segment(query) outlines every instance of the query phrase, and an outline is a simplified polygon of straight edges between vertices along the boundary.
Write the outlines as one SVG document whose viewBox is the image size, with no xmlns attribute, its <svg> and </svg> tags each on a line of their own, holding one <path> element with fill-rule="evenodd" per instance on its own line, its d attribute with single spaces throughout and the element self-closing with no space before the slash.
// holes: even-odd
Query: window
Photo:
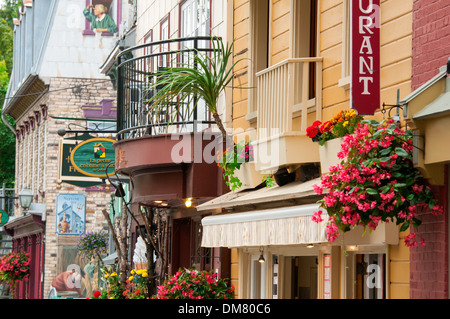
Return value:
<svg viewBox="0 0 450 319">
<path fill-rule="evenodd" d="M 160 40 L 162 41 L 169 40 L 170 35 L 169 30 L 169 17 L 168 17 L 161 22 L 160 27 Z M 169 67 L 169 58 L 168 60 L 169 55 L 161 55 L 160 63 L 160 67 Z M 169 43 L 164 43 L 166 44 L 161 44 L 160 48 L 160 52 L 169 52 L 170 48 Z"/>
<path fill-rule="evenodd" d="M 205 36 L 210 36 L 210 0 L 185 0 L 180 6 L 180 37 L 183 38 Z M 196 112 L 192 113 L 190 112 L 184 113 L 189 117 L 181 120 L 184 121 L 210 121 L 210 115 L 204 101 L 200 100 L 197 105 Z M 179 128 L 180 132 L 187 131 L 201 131 L 210 127 L 208 124 L 199 124 L 195 127 L 191 124 L 187 124 Z M 180 49 L 193 49 L 195 44 L 193 41 L 183 42 L 184 47 Z M 182 63 L 190 63 L 192 60 L 192 55 L 186 53 L 182 58 Z M 205 48 L 209 47 L 209 41 L 198 41 L 197 48 Z"/>
<path fill-rule="evenodd" d="M 343 22 L 342 30 L 343 28 L 342 43 L 342 65 L 341 69 L 342 71 L 341 78 L 339 81 L 339 86 L 343 87 L 347 89 L 350 87 L 351 67 L 351 5 L 350 0 L 343 0 Z"/>
<path fill-rule="evenodd" d="M 187 37 L 204 36 L 208 36 L 210 33 L 210 0 L 187 0 L 181 5 L 180 12 L 181 21 L 180 30 L 180 35 L 182 38 Z"/>
<path fill-rule="evenodd" d="M 291 55 L 293 58 L 312 57 L 317 57 L 317 0 L 293 0 L 292 17 L 292 24 L 293 26 Z M 315 63 L 311 63 L 309 71 L 309 99 L 313 99 L 315 97 L 316 85 L 316 67 Z M 298 76 L 301 77 L 303 72 L 299 69 Z M 302 82 L 302 78 L 299 78 L 298 83 Z"/>
<path fill-rule="evenodd" d="M 269 67 L 269 46 L 270 44 L 269 33 L 270 2 L 267 0 L 250 0 L 250 40 L 249 47 L 250 51 L 249 78 L 249 87 L 256 87 L 256 73 Z M 251 90 L 249 93 L 248 113 L 247 120 L 254 121 L 257 115 L 257 105 L 256 90 Z"/>
</svg>

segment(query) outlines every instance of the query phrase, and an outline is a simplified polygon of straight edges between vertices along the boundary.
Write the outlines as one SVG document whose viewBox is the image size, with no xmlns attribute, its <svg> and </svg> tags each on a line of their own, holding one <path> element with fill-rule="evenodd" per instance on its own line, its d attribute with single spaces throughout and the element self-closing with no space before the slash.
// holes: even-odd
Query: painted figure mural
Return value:
<svg viewBox="0 0 450 319">
<path fill-rule="evenodd" d="M 108 33 L 113 34 L 117 32 L 117 25 L 116 23 L 109 13 L 108 13 L 111 7 L 112 2 L 108 8 L 107 4 L 102 3 L 98 3 L 92 2 L 94 3 L 88 5 L 83 11 L 84 16 L 90 23 L 90 29 L 97 33 Z"/>
</svg>

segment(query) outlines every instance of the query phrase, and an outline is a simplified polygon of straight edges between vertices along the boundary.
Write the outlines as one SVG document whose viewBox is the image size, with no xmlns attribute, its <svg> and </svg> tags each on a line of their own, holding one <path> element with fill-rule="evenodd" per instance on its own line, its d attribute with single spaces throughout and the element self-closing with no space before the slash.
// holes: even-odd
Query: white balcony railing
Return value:
<svg viewBox="0 0 450 319">
<path fill-rule="evenodd" d="M 251 111 L 257 111 L 257 116 L 258 140 L 268 138 L 275 131 L 281 133 L 292 132 L 305 133 L 308 123 L 308 112 L 316 112 L 316 120 L 322 120 L 322 58 L 318 57 L 310 58 L 293 58 L 283 61 L 256 74 L 256 101 L 255 105 L 256 109 Z M 300 125 L 293 126 L 294 115 L 300 114 L 301 118 Z"/>
</svg>

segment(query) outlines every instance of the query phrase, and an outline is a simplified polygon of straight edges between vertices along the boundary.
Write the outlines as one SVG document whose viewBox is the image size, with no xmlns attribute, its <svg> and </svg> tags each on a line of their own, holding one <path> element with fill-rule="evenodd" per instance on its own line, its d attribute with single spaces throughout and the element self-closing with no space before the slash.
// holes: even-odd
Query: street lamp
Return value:
<svg viewBox="0 0 450 319">
<path fill-rule="evenodd" d="M 33 199 L 33 193 L 28 188 L 24 188 L 18 195 L 21 206 L 25 211 L 24 214 L 29 208 Z"/>
</svg>

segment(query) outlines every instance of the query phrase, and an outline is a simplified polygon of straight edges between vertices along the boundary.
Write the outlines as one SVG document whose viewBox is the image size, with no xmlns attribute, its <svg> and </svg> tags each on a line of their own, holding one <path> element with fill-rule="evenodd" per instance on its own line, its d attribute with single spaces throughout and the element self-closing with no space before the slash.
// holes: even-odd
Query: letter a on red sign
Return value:
<svg viewBox="0 0 450 319">
<path fill-rule="evenodd" d="M 351 103 L 353 108 L 361 115 L 373 115 L 380 106 L 380 9 L 380 0 L 351 0 L 352 6 L 352 99 Z"/>
</svg>

